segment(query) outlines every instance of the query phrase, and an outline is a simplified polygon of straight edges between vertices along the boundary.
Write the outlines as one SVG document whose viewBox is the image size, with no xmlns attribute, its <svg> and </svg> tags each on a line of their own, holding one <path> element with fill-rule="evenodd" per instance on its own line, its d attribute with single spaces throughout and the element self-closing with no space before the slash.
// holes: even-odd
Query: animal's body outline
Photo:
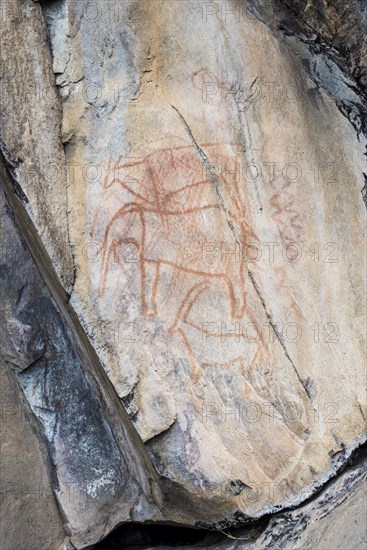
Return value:
<svg viewBox="0 0 367 550">
<path fill-rule="evenodd" d="M 120 244 L 129 244 L 137 247 L 140 276 L 141 296 L 141 312 L 144 317 L 155 317 L 159 315 L 156 299 L 162 265 L 199 278 L 200 283 L 209 284 L 214 279 L 223 281 L 226 285 L 233 319 L 242 319 L 246 312 L 245 266 L 242 260 L 231 259 L 219 268 L 210 264 L 204 265 L 201 259 L 202 267 L 188 266 L 176 259 L 165 258 L 163 249 L 155 258 L 146 246 L 149 222 L 154 216 L 160 219 L 162 232 L 169 233 L 170 223 L 174 221 L 191 220 L 195 228 L 195 216 L 202 216 L 205 211 L 210 215 L 228 216 L 228 212 L 222 213 L 222 208 L 211 182 L 208 178 L 190 182 L 167 192 L 161 192 L 154 175 L 154 170 L 148 165 L 147 173 L 152 183 L 153 194 L 150 196 L 132 188 L 129 184 L 114 176 L 109 183 L 109 177 L 112 171 L 132 166 L 141 165 L 158 152 L 154 151 L 145 157 L 134 162 L 111 166 L 110 160 L 103 188 L 108 189 L 115 184 L 119 185 L 134 198 L 123 205 L 110 220 L 105 229 L 101 246 L 102 260 L 99 294 L 104 295 L 110 265 L 111 255 L 119 264 L 118 251 Z M 231 199 L 229 218 L 253 235 L 245 220 L 246 211 L 241 204 L 237 182 L 228 193 Z M 201 195 L 196 195 L 200 199 L 198 205 L 188 205 L 180 200 L 180 195 L 204 189 L 204 202 Z M 139 222 L 141 230 L 139 239 L 129 236 L 123 228 L 125 221 L 127 226 L 133 224 L 131 216 Z M 193 146 L 184 145 L 175 148 L 169 147 L 158 150 L 173 157 L 173 150 L 193 152 Z M 234 239 L 226 220 L 225 226 L 229 239 Z M 212 146 L 219 147 L 221 143 L 203 145 L 203 149 Z M 147 285 L 147 272 L 150 272 L 152 284 Z M 197 289 L 195 282 L 190 288 L 189 293 Z M 123 224 L 120 233 L 116 228 L 119 223 Z M 197 300 L 203 292 L 198 292 Z M 170 330 L 171 335 L 175 332 Z"/>
</svg>

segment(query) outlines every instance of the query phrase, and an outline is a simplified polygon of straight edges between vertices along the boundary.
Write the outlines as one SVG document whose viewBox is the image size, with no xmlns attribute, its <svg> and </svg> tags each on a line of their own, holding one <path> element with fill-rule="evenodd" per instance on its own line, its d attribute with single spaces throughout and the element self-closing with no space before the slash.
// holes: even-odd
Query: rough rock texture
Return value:
<svg viewBox="0 0 367 550">
<path fill-rule="evenodd" d="M 347 74 L 354 79 L 359 88 L 367 95 L 367 39 L 366 35 L 367 17 L 367 6 L 365 2 L 358 0 L 346 2 L 339 0 L 331 2 L 324 0 L 320 2 L 315 0 L 284 0 L 279 2 L 290 9 L 303 26 L 305 34 L 316 34 L 320 46 L 327 48 L 328 54 L 336 60 Z"/>
<path fill-rule="evenodd" d="M 68 290 L 73 280 L 73 266 L 67 226 L 68 205 L 66 169 L 64 151 L 60 137 L 60 118 L 62 111 L 61 101 L 54 84 L 54 76 L 52 72 L 52 61 L 44 19 L 39 5 L 32 1 L 14 0 L 0 0 L 0 37 L 1 41 L 0 54 L 1 73 L 0 78 L 0 106 L 1 150 L 7 159 L 9 166 L 17 173 L 18 190 L 31 216 L 37 220 L 37 229 L 42 239 L 46 242 L 54 266 Z M 44 207 L 49 202 L 52 206 L 52 210 Z"/>
<path fill-rule="evenodd" d="M 2 5 L 0 130 L 3 182 L 11 210 L 3 210 L 6 237 L 2 262 L 5 312 L 2 351 L 42 429 L 54 471 L 52 486 L 62 513 L 66 534 L 78 548 L 93 544 L 121 522 L 163 521 L 206 529 L 223 529 L 299 504 L 325 483 L 365 439 L 366 425 L 364 307 L 366 258 L 363 233 L 366 136 L 364 10 L 359 3 L 333 3 L 259 1 L 244 2 L 164 1 L 13 0 Z"/>
<path fill-rule="evenodd" d="M 273 31 L 280 40 L 297 55 L 306 68 L 317 88 L 322 88 L 340 110 L 350 121 L 354 127 L 358 136 L 361 132 L 367 136 L 367 79 L 367 41 L 366 37 L 367 13 L 367 4 L 356 0 L 350 2 L 336 1 L 332 2 L 308 0 L 254 0 L 250 7 Z"/>
<path fill-rule="evenodd" d="M 45 550 L 59 547 L 65 536 L 62 526 L 62 522 L 52 489 L 51 481 L 52 471 L 48 454 L 41 427 L 32 412 L 20 389 L 15 373 L 6 366 L 1 359 L 0 377 L 1 399 L 0 435 L 1 439 L 0 498 L 1 520 L 0 537 L 3 545 L 9 549 L 22 548 L 34 548 Z"/>
<path fill-rule="evenodd" d="M 355 456 L 348 467 L 342 472 L 338 478 L 330 481 L 320 493 L 298 508 L 278 513 L 270 518 L 266 518 L 248 527 L 232 530 L 224 530 L 220 533 L 202 534 L 200 542 L 193 542 L 190 547 L 217 550 L 227 549 L 268 550 L 363 550 L 367 545 L 367 531 L 366 520 L 367 503 L 366 482 L 367 450 L 365 445 L 364 449 Z M 147 550 L 154 548 L 165 550 L 173 548 L 184 550 L 190 537 L 193 541 L 193 534 L 186 535 L 185 546 L 180 541 L 180 533 L 175 540 L 172 533 L 166 535 L 163 528 L 159 533 L 133 534 L 123 527 L 115 531 L 97 546 L 98 550 L 120 550 L 124 548 L 128 550 L 142 549 Z M 172 544 L 160 544 L 166 536 L 166 540 L 171 536 Z M 147 544 L 149 540 L 155 544 Z"/>
<path fill-rule="evenodd" d="M 134 432 L 124 425 L 124 415 L 105 386 L 105 382 L 94 368 L 90 353 L 70 318 L 71 313 L 57 306 L 57 288 L 52 297 L 14 223 L 10 209 L 1 190 L 1 239 L 2 245 L 1 268 L 1 302 L 4 313 L 1 324 L 2 332 L 2 367 L 5 371 L 5 383 L 2 389 L 5 406 L 8 399 L 12 403 L 21 389 L 31 408 L 25 408 L 28 422 L 16 422 L 12 440 L 5 442 L 3 482 L 6 511 L 10 512 L 4 534 L 10 533 L 9 548 L 18 548 L 21 541 L 10 529 L 27 517 L 22 510 L 33 497 L 36 504 L 35 510 L 28 510 L 32 520 L 47 540 L 43 548 L 56 548 L 55 539 L 60 533 L 61 521 L 54 504 L 56 496 L 65 532 L 77 548 L 96 542 L 119 521 L 159 519 L 160 515 L 151 498 L 154 476 L 148 481 L 149 465 L 144 463 L 144 451 L 134 443 Z M 9 463 L 29 439 L 29 448 L 23 458 L 26 465 L 29 456 L 36 461 L 33 470 Z M 46 444 L 52 465 L 45 470 Z M 15 495 L 7 490 L 19 472 L 19 476 L 15 483 Z M 2 183 L 6 185 L 7 175 L 2 171 Z M 45 499 L 51 499 L 49 509 L 45 508 Z M 36 433 L 43 451 L 37 448 Z M 23 486 L 27 477 L 31 487 Z M 9 447 L 13 442 L 14 448 L 11 456 Z M 27 527 L 21 534 L 27 536 Z M 17 505 L 17 495 L 22 506 Z M 28 435 L 33 429 L 35 436 Z M 22 430 L 26 437 L 22 440 Z"/>
<path fill-rule="evenodd" d="M 302 65 L 259 20 L 209 15 L 206 3 L 125 2 L 119 13 L 108 12 L 101 3 L 94 3 L 95 17 L 83 2 L 62 2 L 45 8 L 53 50 L 55 79 L 64 100 L 63 135 L 69 172 L 70 235 L 74 250 L 76 278 L 71 301 L 83 321 L 115 387 L 161 474 L 185 487 L 197 509 L 210 497 L 214 509 L 206 511 L 208 523 L 262 514 L 287 501 L 287 485 L 302 498 L 334 471 L 330 455 L 353 449 L 366 424 L 360 407 L 364 408 L 362 330 L 353 324 L 362 318 L 365 264 L 361 229 L 364 212 L 360 191 L 363 149 L 347 119 L 315 89 Z M 285 83 L 296 83 L 296 100 L 287 102 L 282 94 L 256 101 L 255 85 L 235 98 L 232 92 L 246 82 L 247 86 L 259 78 L 262 93 L 266 95 L 266 82 L 279 81 L 279 74 Z M 242 488 L 253 490 L 269 481 L 279 486 L 273 503 L 264 495 L 252 502 Z M 251 262 L 246 242 L 260 246 L 263 261 Z M 200 45 L 186 40 L 193 31 L 211 38 Z M 265 243 L 275 243 L 274 262 L 268 261 Z M 283 328 L 294 323 L 303 335 L 299 336 Z M 284 258 L 284 248 L 292 260 L 302 250 L 302 257 L 292 262 Z M 313 257 L 312 247 L 320 247 L 320 258 Z M 299 248 L 285 248 L 290 241 Z"/>
</svg>

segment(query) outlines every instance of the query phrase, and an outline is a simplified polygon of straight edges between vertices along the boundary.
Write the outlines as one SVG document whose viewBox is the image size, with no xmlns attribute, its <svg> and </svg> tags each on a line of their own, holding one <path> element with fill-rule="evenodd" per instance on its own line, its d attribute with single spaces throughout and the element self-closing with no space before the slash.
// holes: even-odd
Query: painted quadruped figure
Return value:
<svg viewBox="0 0 367 550">
<path fill-rule="evenodd" d="M 205 331 L 200 324 L 193 326 L 188 317 L 195 303 L 199 301 L 204 293 L 214 285 L 219 285 L 224 290 L 223 299 L 228 302 L 232 320 L 253 319 L 246 305 L 246 281 L 244 260 L 235 252 L 236 240 L 233 229 L 235 223 L 242 241 L 257 239 L 246 221 L 246 209 L 242 203 L 236 178 L 227 177 L 231 172 L 226 170 L 219 175 L 217 167 L 237 160 L 231 144 L 212 143 L 201 146 L 217 164 L 204 163 L 193 146 L 183 146 L 159 149 L 143 158 L 131 159 L 127 162 L 113 165 L 110 161 L 103 186 L 107 191 L 117 185 L 127 199 L 109 220 L 102 233 L 101 256 L 102 260 L 99 287 L 100 297 L 104 294 L 112 261 L 124 269 L 121 248 L 127 246 L 135 248 L 141 288 L 141 314 L 145 317 L 165 318 L 165 312 L 157 303 L 157 294 L 162 278 L 162 271 L 180 272 L 185 281 L 184 298 L 176 303 L 169 303 L 170 317 L 174 320 L 169 330 L 170 334 L 179 333 L 182 337 L 191 362 L 194 379 L 198 379 L 202 369 L 211 365 L 226 366 L 238 364 L 243 372 L 250 373 L 254 364 L 260 358 L 264 344 L 260 338 L 255 346 L 247 346 L 245 341 L 221 347 L 221 354 L 226 356 L 224 361 L 202 357 L 202 339 Z M 224 253 L 204 254 L 203 243 L 217 243 L 219 234 Z M 209 340 L 213 335 L 206 335 Z"/>
</svg>

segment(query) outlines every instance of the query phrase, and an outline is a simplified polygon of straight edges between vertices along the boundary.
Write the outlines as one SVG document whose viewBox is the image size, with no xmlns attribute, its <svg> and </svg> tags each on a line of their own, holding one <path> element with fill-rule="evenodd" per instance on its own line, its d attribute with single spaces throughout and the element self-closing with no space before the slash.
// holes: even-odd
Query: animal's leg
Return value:
<svg viewBox="0 0 367 550">
<path fill-rule="evenodd" d="M 159 262 L 153 261 L 148 261 L 143 258 L 141 261 L 142 265 L 141 273 L 142 279 L 142 312 L 145 317 L 156 317 L 157 315 L 156 295 L 158 287 L 160 275 L 160 266 Z"/>
<path fill-rule="evenodd" d="M 207 281 L 195 283 L 186 294 L 179 308 L 174 322 L 169 331 L 170 335 L 178 331 L 183 339 L 192 368 L 191 373 L 191 377 L 195 385 L 199 382 L 201 375 L 201 366 L 193 351 L 192 345 L 189 340 L 185 326 L 189 314 L 191 309 L 200 296 L 209 286 Z"/>
<path fill-rule="evenodd" d="M 110 260 L 112 253 L 115 257 L 116 253 L 117 242 L 116 239 L 112 239 L 110 242 L 107 240 L 104 247 L 102 255 L 102 261 L 100 278 L 99 289 L 98 289 L 100 298 L 103 295 L 106 289 L 107 278 L 110 264 Z"/>
<path fill-rule="evenodd" d="M 119 255 L 119 247 L 120 243 L 134 243 L 138 248 L 140 239 L 126 238 L 121 238 L 128 233 L 131 227 L 134 227 L 135 214 L 141 215 L 138 207 L 134 204 L 129 204 L 122 208 L 112 219 L 108 224 L 104 234 L 103 241 L 99 250 L 102 254 L 101 270 L 99 286 L 99 294 L 101 297 L 104 293 L 107 281 L 108 272 L 110 267 L 112 253 L 114 258 L 114 263 L 118 263 L 122 267 Z"/>
<path fill-rule="evenodd" d="M 229 292 L 229 296 L 231 305 L 231 313 L 233 318 L 238 319 L 242 319 L 245 313 L 246 307 L 246 298 L 244 276 L 244 271 L 242 258 L 239 262 L 234 260 L 229 264 L 229 268 L 225 277 Z"/>
</svg>

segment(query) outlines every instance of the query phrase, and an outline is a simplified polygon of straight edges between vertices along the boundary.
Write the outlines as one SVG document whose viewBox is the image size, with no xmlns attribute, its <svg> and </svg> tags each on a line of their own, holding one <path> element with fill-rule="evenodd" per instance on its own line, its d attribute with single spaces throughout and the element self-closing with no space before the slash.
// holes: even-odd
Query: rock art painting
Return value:
<svg viewBox="0 0 367 550">
<path fill-rule="evenodd" d="M 3 550 L 43 550 L 163 548 L 360 550 L 365 547 L 363 484 L 366 477 L 366 249 L 365 245 L 367 110 L 366 5 L 358 0 L 325 2 L 290 0 L 0 0 L 0 196 L 1 208 L 0 427 L 2 432 L 0 539 Z"/>
<path fill-rule="evenodd" d="M 109 270 L 113 263 L 123 272 L 125 263 L 133 262 L 137 266 L 133 276 L 139 278 L 141 316 L 161 319 L 171 324 L 168 330 L 169 334 L 179 333 L 183 338 L 195 377 L 200 376 L 200 370 L 211 365 L 226 366 L 238 363 L 243 373 L 251 377 L 251 370 L 259 354 L 266 352 L 266 344 L 246 302 L 246 269 L 238 247 L 250 242 L 256 242 L 256 237 L 246 221 L 246 207 L 243 203 L 234 177 L 220 179 L 221 190 L 216 190 L 212 177 L 216 166 L 202 161 L 194 146 L 180 146 L 155 151 L 142 159 L 135 159 L 123 164 L 114 164 L 109 160 L 103 184 L 106 195 L 111 195 L 115 186 L 122 188 L 124 201 L 115 212 L 101 233 L 99 218 L 108 219 L 102 194 L 102 207 L 97 209 L 91 235 L 92 240 L 97 233 L 102 234 L 100 277 L 98 291 L 102 298 L 109 283 Z M 240 330 L 224 334 L 210 329 L 209 323 L 201 323 L 191 319 L 195 306 L 199 308 L 203 293 L 215 285 L 230 314 L 229 320 L 252 324 L 252 342 L 256 340 L 256 349 Z M 169 272 L 173 281 L 178 281 L 185 293 L 175 300 L 157 305 L 157 291 L 161 281 L 163 268 Z M 238 159 L 233 153 L 233 145 L 219 144 L 204 144 L 203 148 L 222 167 L 236 166 Z M 223 362 L 218 355 L 218 349 L 206 358 L 202 348 L 211 347 L 216 338 L 230 341 Z M 236 242 L 231 226 L 234 222 L 240 226 L 241 243 Z M 231 200 L 228 212 L 220 203 L 218 192 Z M 218 227 L 221 231 L 218 243 Z M 203 345 L 209 340 L 209 346 Z"/>
</svg>

